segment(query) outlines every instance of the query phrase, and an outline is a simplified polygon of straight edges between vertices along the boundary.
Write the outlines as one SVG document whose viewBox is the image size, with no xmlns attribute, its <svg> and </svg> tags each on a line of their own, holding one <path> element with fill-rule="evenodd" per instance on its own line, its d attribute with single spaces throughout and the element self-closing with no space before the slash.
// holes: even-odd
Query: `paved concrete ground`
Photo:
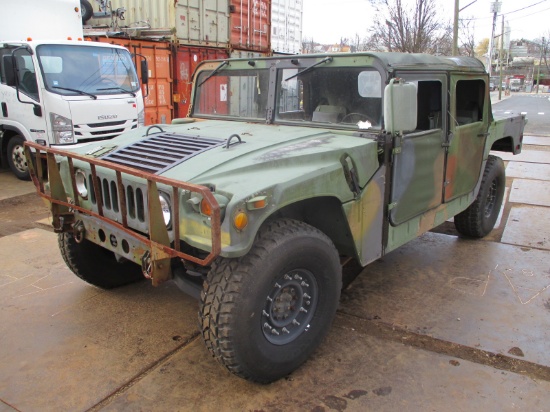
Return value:
<svg viewBox="0 0 550 412">
<path fill-rule="evenodd" d="M 428 233 L 370 265 L 343 293 L 338 313 L 328 338 L 309 361 L 289 377 L 264 387 L 233 377 L 210 358 L 199 337 L 196 317 L 197 303 L 169 283 L 154 289 L 147 281 L 106 292 L 82 282 L 67 269 L 57 250 L 56 236 L 48 230 L 34 228 L 0 237 L 0 412 L 31 411 L 266 410 L 354 411 L 373 410 L 519 410 L 550 411 L 550 254 L 550 209 L 548 191 L 550 180 L 550 137 L 527 137 L 523 155 L 506 158 L 508 192 L 500 226 L 484 241 L 467 240 L 450 234 Z M 11 199 L 32 190 L 28 183 L 21 183 L 7 173 L 0 173 L 0 195 Z"/>
</svg>

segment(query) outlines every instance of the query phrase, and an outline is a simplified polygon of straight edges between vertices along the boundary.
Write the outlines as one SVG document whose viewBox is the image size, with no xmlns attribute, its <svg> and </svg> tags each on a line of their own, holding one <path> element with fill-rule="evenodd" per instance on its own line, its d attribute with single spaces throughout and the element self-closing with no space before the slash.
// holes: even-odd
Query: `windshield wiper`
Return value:
<svg viewBox="0 0 550 412">
<path fill-rule="evenodd" d="M 199 87 L 203 84 L 213 76 L 217 73 L 224 67 L 230 63 L 226 60 L 225 60 L 206 77 L 197 87 Z"/>
<path fill-rule="evenodd" d="M 110 88 L 99 88 L 96 90 L 119 90 L 130 94 L 134 97 L 136 97 L 136 94 L 133 92 L 129 90 L 127 90 L 121 87 L 114 87 Z"/>
<path fill-rule="evenodd" d="M 306 73 L 310 71 L 316 67 L 320 65 L 328 62 L 332 62 L 333 58 L 329 56 L 316 63 L 313 64 L 305 68 L 304 70 L 300 71 L 284 80 L 287 81 L 294 78 L 298 76 Z"/>
<path fill-rule="evenodd" d="M 97 99 L 97 96 L 87 92 L 85 92 L 81 90 L 71 88 L 67 88 L 63 87 L 53 86 L 54 89 L 59 89 L 63 90 L 72 91 L 78 93 L 82 95 L 86 95 L 92 97 L 94 100 Z"/>
</svg>

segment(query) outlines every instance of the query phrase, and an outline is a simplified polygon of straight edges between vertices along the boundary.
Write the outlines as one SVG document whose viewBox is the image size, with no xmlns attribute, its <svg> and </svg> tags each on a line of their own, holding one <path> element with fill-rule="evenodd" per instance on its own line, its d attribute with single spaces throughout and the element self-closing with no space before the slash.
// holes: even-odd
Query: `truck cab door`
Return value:
<svg viewBox="0 0 550 412">
<path fill-rule="evenodd" d="M 484 149 L 487 140 L 488 120 L 488 94 L 486 90 L 486 77 L 481 75 L 477 76 L 452 74 L 451 78 L 450 103 L 448 146 L 448 150 L 446 162 L 444 200 L 447 202 L 473 191 L 478 181 L 481 171 Z"/>
<path fill-rule="evenodd" d="M 416 130 L 405 132 L 393 151 L 392 182 L 389 217 L 392 225 L 397 226 L 425 212 L 442 204 L 444 174 L 446 130 L 447 119 L 445 115 L 447 82 L 446 76 L 442 74 L 420 74 L 403 72 L 397 73 L 397 77 L 405 79 L 409 83 L 415 83 L 417 90 L 417 123 Z"/>
</svg>

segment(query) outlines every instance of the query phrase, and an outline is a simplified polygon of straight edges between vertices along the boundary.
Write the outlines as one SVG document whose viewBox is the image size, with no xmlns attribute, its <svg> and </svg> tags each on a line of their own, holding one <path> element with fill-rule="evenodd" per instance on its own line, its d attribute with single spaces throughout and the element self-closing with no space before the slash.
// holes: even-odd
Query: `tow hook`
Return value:
<svg viewBox="0 0 550 412">
<path fill-rule="evenodd" d="M 152 278 L 152 264 L 151 255 L 149 251 L 146 251 L 143 255 L 141 259 L 141 264 L 142 272 L 145 278 L 150 279 Z"/>
<path fill-rule="evenodd" d="M 85 235 L 85 227 L 82 221 L 78 220 L 73 226 L 73 234 L 74 238 L 77 243 L 81 243 L 84 239 Z"/>
</svg>

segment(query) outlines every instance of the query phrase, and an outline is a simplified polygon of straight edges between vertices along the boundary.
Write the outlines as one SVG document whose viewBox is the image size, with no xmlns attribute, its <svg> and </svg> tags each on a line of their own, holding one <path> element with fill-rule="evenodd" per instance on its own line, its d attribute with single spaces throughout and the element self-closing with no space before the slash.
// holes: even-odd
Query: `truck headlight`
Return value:
<svg viewBox="0 0 550 412">
<path fill-rule="evenodd" d="M 75 178 L 76 188 L 78 193 L 83 199 L 87 199 L 88 195 L 88 193 L 86 175 L 83 171 L 79 169 L 75 173 Z"/>
<path fill-rule="evenodd" d="M 54 140 L 56 144 L 69 144 L 74 143 L 73 125 L 71 119 L 64 117 L 54 113 L 51 113 L 50 116 L 51 123 Z"/>
<path fill-rule="evenodd" d="M 171 217 L 172 219 L 171 212 L 171 207 L 170 200 L 167 195 L 163 194 L 164 193 L 159 193 L 159 199 L 163 216 L 165 224 L 169 229 L 171 226 Z"/>
</svg>

